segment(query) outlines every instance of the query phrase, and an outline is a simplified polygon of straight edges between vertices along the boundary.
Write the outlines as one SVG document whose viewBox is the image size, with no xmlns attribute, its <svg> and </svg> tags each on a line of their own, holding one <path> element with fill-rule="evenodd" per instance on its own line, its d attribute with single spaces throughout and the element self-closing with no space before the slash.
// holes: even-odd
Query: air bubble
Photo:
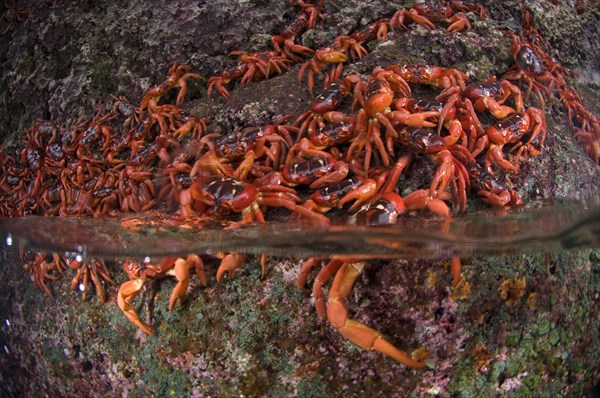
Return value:
<svg viewBox="0 0 600 398">
<path fill-rule="evenodd" d="M 7 246 L 12 246 L 13 242 L 13 239 L 11 234 L 8 234 L 5 241 Z"/>
</svg>

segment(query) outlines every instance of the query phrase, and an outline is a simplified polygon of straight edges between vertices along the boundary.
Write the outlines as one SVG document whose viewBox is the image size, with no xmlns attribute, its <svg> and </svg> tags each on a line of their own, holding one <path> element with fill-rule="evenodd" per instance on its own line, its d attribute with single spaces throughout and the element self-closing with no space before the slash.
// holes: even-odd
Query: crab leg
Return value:
<svg viewBox="0 0 600 398">
<path fill-rule="evenodd" d="M 100 303 L 104 303 L 106 300 L 105 293 L 104 295 L 104 290 L 101 283 L 94 265 L 94 268 L 90 270 L 90 276 L 96 288 L 97 296 L 98 294 L 98 299 Z"/>
<path fill-rule="evenodd" d="M 344 263 L 340 260 L 331 260 L 325 267 L 320 270 L 315 279 L 313 283 L 313 287 L 312 294 L 314 300 L 314 304 L 318 315 L 321 319 L 325 318 L 327 313 L 325 295 L 323 291 L 323 286 L 327 281 L 333 277 Z"/>
<path fill-rule="evenodd" d="M 136 279 L 134 280 L 128 281 L 122 284 L 117 295 L 117 303 L 119 307 L 130 321 L 132 323 L 148 335 L 155 335 L 153 330 L 149 325 L 139 318 L 138 314 L 130 303 L 130 301 L 137 296 L 146 282 L 142 279 Z"/>
<path fill-rule="evenodd" d="M 457 286 L 460 279 L 461 269 L 461 261 L 459 257 L 452 257 L 451 262 L 451 267 L 450 271 L 453 279 L 452 282 L 452 287 L 456 287 Z"/>
<path fill-rule="evenodd" d="M 175 262 L 173 269 L 168 272 L 167 274 L 175 276 L 177 280 L 177 284 L 174 288 L 172 294 L 170 298 L 168 307 L 169 311 L 172 311 L 178 299 L 181 302 L 187 291 L 189 284 L 189 272 L 190 264 L 186 260 L 182 258 L 178 258 Z"/>
<path fill-rule="evenodd" d="M 244 254 L 238 253 L 232 253 L 226 254 L 222 253 L 218 253 L 215 257 L 222 259 L 222 261 L 217 271 L 216 278 L 218 283 L 223 277 L 226 271 L 228 272 L 230 277 L 234 276 L 236 270 L 242 267 L 245 261 L 246 257 Z"/>
<path fill-rule="evenodd" d="M 421 368 L 426 365 L 421 362 L 413 360 L 406 352 L 400 350 L 384 339 L 381 333 L 361 323 L 348 318 L 348 309 L 345 303 L 345 299 L 350 293 L 355 281 L 363 271 L 365 264 L 364 262 L 353 263 L 345 262 L 336 274 L 329 294 L 327 310 L 327 317 L 331 324 L 336 327 L 343 336 L 361 348 L 378 351 L 408 366 L 415 368 Z"/>
<path fill-rule="evenodd" d="M 304 262 L 297 278 L 297 287 L 300 289 L 304 289 L 310 272 L 313 267 L 323 262 L 325 258 L 316 257 L 312 257 L 314 258 L 310 258 Z"/>
</svg>

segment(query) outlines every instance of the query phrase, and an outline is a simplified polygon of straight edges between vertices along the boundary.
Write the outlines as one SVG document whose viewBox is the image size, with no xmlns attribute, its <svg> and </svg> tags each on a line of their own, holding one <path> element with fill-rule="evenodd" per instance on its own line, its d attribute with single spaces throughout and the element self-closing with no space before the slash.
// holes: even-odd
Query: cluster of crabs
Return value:
<svg viewBox="0 0 600 398">
<path fill-rule="evenodd" d="M 467 210 L 467 198 L 473 193 L 492 206 L 517 206 L 523 203 L 518 193 L 506 184 L 506 176 L 518 174 L 522 162 L 541 154 L 547 133 L 543 102 L 558 92 L 581 139 L 598 161 L 598 121 L 564 79 L 570 72 L 548 56 L 530 17 L 526 17 L 523 35 L 512 34 L 515 65 L 501 78 L 491 77 L 482 83 L 471 83 L 463 71 L 439 66 L 395 64 L 381 66 L 364 75 L 343 73 L 343 63 L 366 55 L 365 42 L 386 36 L 388 30 L 405 29 L 416 23 L 430 30 L 443 23 L 452 34 L 471 27 L 466 11 L 485 17 L 483 6 L 469 2 L 419 3 L 346 36 L 337 37 L 333 46 L 315 51 L 296 43 L 295 38 L 305 29 L 316 24 L 322 5 L 299 1 L 300 15 L 273 40 L 274 50 L 257 53 L 234 52 L 240 56 L 238 64 L 208 80 L 208 96 L 214 89 L 228 99 L 226 85 L 239 78 L 242 85 L 288 71 L 292 64 L 305 61 L 299 69 L 299 80 L 307 73 L 309 89 L 312 93 L 316 76 L 323 76 L 324 88 L 303 113 L 284 116 L 267 125 L 242 127 L 226 134 L 210 133 L 208 120 L 191 115 L 182 108 L 189 79 L 201 79 L 190 66 L 174 63 L 163 82 L 150 88 L 136 107 L 122 97 L 114 97 L 110 105 L 101 106 L 93 118 L 60 125 L 51 121 L 37 121 L 27 132 L 23 144 L 0 149 L 0 216 L 19 217 L 28 215 L 113 217 L 132 212 L 176 213 L 181 220 L 216 219 L 226 228 L 235 228 L 252 223 L 266 224 L 273 207 L 286 209 L 293 218 L 324 229 L 331 223 L 331 214 L 352 213 L 351 222 L 362 225 L 390 224 L 400 217 L 416 214 L 444 218 Z M 385 340 L 379 332 L 349 318 L 345 301 L 366 263 L 337 258 L 327 262 L 312 282 L 316 311 L 354 344 L 381 352 L 411 367 L 425 366 Z M 130 279 L 118 288 L 117 304 L 130 321 L 147 334 L 154 334 L 153 328 L 142 319 L 130 303 L 149 281 L 170 275 L 178 279 L 169 302 L 169 310 L 186 295 L 192 269 L 204 286 L 208 282 L 202 259 L 196 253 L 181 257 L 163 258 L 157 265 L 145 260 L 128 260 L 122 265 Z M 70 288 L 83 290 L 84 299 L 93 284 L 101 302 L 106 300 L 104 284 L 114 284 L 104 260 L 89 258 L 65 258 L 57 253 L 20 253 L 36 284 L 52 295 L 46 280 L 55 279 L 68 267 L 78 270 Z M 402 196 L 398 182 L 403 173 L 409 172 L 415 157 L 427 157 L 436 168 L 423 188 Z M 246 260 L 243 253 L 216 253 L 221 260 L 217 280 L 241 267 Z M 328 259 L 310 258 L 303 264 L 297 284 L 304 287 L 314 266 Z M 454 285 L 460 277 L 460 261 L 454 258 L 451 269 Z M 527 106 L 530 90 L 536 93 L 539 107 Z M 322 286 L 334 278 L 326 298 Z M 528 87 L 523 95 L 518 83 L 523 79 Z M 259 259 L 264 271 L 267 257 Z"/>
<path fill-rule="evenodd" d="M 483 6 L 473 1 L 427 1 L 415 3 L 410 9 L 402 9 L 396 12 L 389 18 L 383 18 L 349 34 L 336 37 L 330 46 L 315 50 L 297 43 L 297 40 L 305 30 L 314 28 L 318 18 L 324 19 L 322 12 L 325 0 L 320 0 L 314 4 L 300 0 L 295 1 L 301 9 L 295 19 L 278 34 L 271 37 L 273 49 L 254 52 L 234 51 L 229 54 L 238 57 L 237 64 L 222 71 L 208 80 L 208 94 L 215 90 L 225 98 L 231 97 L 225 85 L 237 80 L 243 85 L 255 80 L 265 79 L 288 71 L 292 65 L 303 62 L 297 77 L 301 81 L 306 73 L 309 89 L 312 95 L 315 76 L 324 76 L 324 85 L 341 77 L 343 64 L 350 60 L 360 59 L 368 53 L 364 45 L 374 40 L 385 40 L 389 31 L 408 30 L 415 24 L 429 30 L 436 29 L 436 22 L 448 25 L 445 31 L 452 33 L 471 29 L 471 24 L 465 12 L 475 12 L 482 20 L 486 13 Z M 324 74 L 324 70 L 330 66 L 331 70 Z"/>
</svg>

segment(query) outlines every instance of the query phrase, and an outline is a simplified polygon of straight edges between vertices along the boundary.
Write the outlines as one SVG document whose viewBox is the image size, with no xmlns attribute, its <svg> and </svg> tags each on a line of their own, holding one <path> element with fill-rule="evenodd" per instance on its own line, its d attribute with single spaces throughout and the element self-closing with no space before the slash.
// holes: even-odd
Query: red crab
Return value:
<svg viewBox="0 0 600 398">
<path fill-rule="evenodd" d="M 328 65 L 337 63 L 337 67 L 332 67 L 331 71 L 327 74 L 324 80 L 324 86 L 327 86 L 331 82 L 341 77 L 342 69 L 342 64 L 348 60 L 344 52 L 337 51 L 330 47 L 326 47 L 317 51 L 311 60 L 305 62 L 301 67 L 298 74 L 298 80 L 300 83 L 306 71 L 308 70 L 307 79 L 310 93 L 313 95 L 314 78 L 314 74 L 322 75 L 322 69 Z"/>
<path fill-rule="evenodd" d="M 151 113 L 155 109 L 161 97 L 174 88 L 180 88 L 176 101 L 176 106 L 179 106 L 183 102 L 187 88 L 187 79 L 192 78 L 200 79 L 203 77 L 197 73 L 185 72 L 192 69 L 192 67 L 184 64 L 178 65 L 175 61 L 167 73 L 167 77 L 165 81 L 158 85 L 151 87 L 146 93 L 142 99 L 140 105 L 139 117 L 142 118 L 143 112 L 147 107 Z"/>
<path fill-rule="evenodd" d="M 366 88 L 366 98 L 360 102 L 364 104 L 357 114 L 355 133 L 355 138 L 348 149 L 346 158 L 347 162 L 357 155 L 362 153 L 364 148 L 364 173 L 368 173 L 374 144 L 377 149 L 382 161 L 385 166 L 390 164 L 388 152 L 381 137 L 381 125 L 385 126 L 388 139 L 396 133 L 391 121 L 397 116 L 400 122 L 405 119 L 406 113 L 394 113 L 390 110 L 396 91 L 401 97 L 410 95 L 410 88 L 402 77 L 391 71 L 377 68 L 369 78 Z"/>
<path fill-rule="evenodd" d="M 526 42 L 513 33 L 509 32 L 512 39 L 512 45 L 511 49 L 515 60 L 515 64 L 501 79 L 518 80 L 523 79 L 527 84 L 527 89 L 525 93 L 525 100 L 527 101 L 532 90 L 536 93 L 541 110 L 544 111 L 545 103 L 544 94 L 550 98 L 552 87 L 560 87 L 566 85 L 563 79 L 554 75 L 546 68 L 544 58 L 539 55 L 536 47 Z"/>
<path fill-rule="evenodd" d="M 536 146 L 541 147 L 544 143 L 546 134 L 545 121 L 543 112 L 536 108 L 530 107 L 527 111 L 515 114 L 486 129 L 485 135 L 479 138 L 476 144 L 476 148 L 472 155 L 476 157 L 489 145 L 485 158 L 485 167 L 488 173 L 493 174 L 491 167 L 492 162 L 496 162 L 501 168 L 511 173 L 517 173 L 519 160 L 520 156 L 526 151 L 534 156 L 539 155 L 539 150 L 534 146 L 534 142 L 539 135 L 540 139 Z M 504 158 L 502 151 L 504 144 L 515 144 L 511 151 L 518 150 L 514 160 L 512 163 Z"/>
<path fill-rule="evenodd" d="M 177 301 L 182 301 L 187 291 L 189 283 L 189 269 L 194 268 L 199 279 L 203 286 L 207 285 L 207 280 L 202 260 L 196 254 L 191 254 L 186 258 L 178 257 L 173 257 L 163 258 L 157 266 L 152 264 L 148 261 L 125 261 L 124 268 L 131 280 L 123 283 L 119 289 L 117 297 L 117 303 L 119 307 L 130 321 L 132 323 L 148 335 L 155 335 L 154 331 L 151 326 L 142 320 L 130 302 L 141 292 L 143 287 L 148 281 L 169 276 L 175 276 L 177 283 L 171 295 L 168 306 L 169 312 L 173 309 Z"/>
<path fill-rule="evenodd" d="M 68 264 L 71 269 L 76 269 L 77 273 L 71 282 L 71 290 L 79 289 L 82 293 L 82 299 L 85 300 L 90 286 L 89 279 L 91 279 L 96 289 L 98 300 L 101 304 L 106 300 L 106 296 L 104 290 L 100 277 L 112 284 L 115 282 L 111 279 L 103 259 L 94 259 L 96 258 L 81 259 L 77 257 L 71 260 Z"/>
<path fill-rule="evenodd" d="M 455 9 L 462 11 L 469 8 L 466 4 L 459 2 L 448 2 L 444 1 L 440 2 L 428 1 L 415 3 L 411 9 L 403 9 L 399 11 L 391 18 L 390 25 L 393 27 L 400 27 L 407 30 L 406 22 L 411 21 L 416 23 L 427 29 L 435 29 L 434 22 L 444 22 L 449 24 L 446 31 L 452 33 L 471 29 L 471 25 L 469 19 L 461 12 L 455 12 Z M 455 6 L 455 3 L 460 6 Z"/>
<path fill-rule="evenodd" d="M 343 35 L 336 38 L 335 43 L 337 48 L 344 53 L 349 55 L 354 60 L 368 54 L 367 50 L 362 45 L 376 38 L 381 41 L 386 40 L 388 31 L 389 19 L 382 19 L 369 25 L 364 28 L 349 35 Z"/>
</svg>

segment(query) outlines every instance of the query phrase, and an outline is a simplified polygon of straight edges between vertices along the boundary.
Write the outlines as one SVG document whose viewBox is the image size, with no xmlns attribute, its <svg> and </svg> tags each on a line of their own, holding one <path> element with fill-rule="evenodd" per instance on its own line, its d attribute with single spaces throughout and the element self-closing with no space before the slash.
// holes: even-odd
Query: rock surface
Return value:
<svg viewBox="0 0 600 398">
<path fill-rule="evenodd" d="M 150 338 L 135 330 L 116 306 L 114 285 L 107 304 L 98 304 L 93 296 L 85 302 L 68 289 L 72 273 L 52 283 L 53 300 L 34 287 L 14 252 L 2 252 L 0 272 L 0 395 L 5 396 L 365 396 L 376 390 L 385 396 L 583 396 L 600 380 L 600 339 L 597 332 L 600 315 L 600 251 L 584 250 L 543 255 L 464 259 L 463 273 L 468 283 L 451 290 L 447 262 L 403 261 L 375 261 L 360 279 L 348 303 L 355 319 L 380 329 L 389 340 L 405 350 L 423 348 L 430 354 L 426 370 L 411 370 L 376 353 L 362 351 L 343 339 L 325 322 L 317 319 L 307 293 L 294 287 L 300 260 L 270 260 L 267 279 L 261 281 L 256 261 L 251 261 L 237 278 L 202 288 L 194 280 L 183 306 L 165 311 L 173 280 L 155 284 L 136 299 L 137 310 L 156 327 L 159 336 Z M 78 5 L 52 0 L 23 4 L 29 10 L 25 20 L 0 37 L 0 139 L 19 140 L 23 130 L 41 117 L 64 123 L 95 113 L 95 107 L 112 95 L 124 95 L 136 104 L 147 89 L 160 79 L 174 60 L 191 65 L 207 78 L 235 62 L 226 55 L 233 50 L 261 50 L 269 48 L 270 37 L 291 21 L 298 12 L 285 1 L 189 2 L 82 2 Z M 371 54 L 347 68 L 360 74 L 391 63 L 426 63 L 463 69 L 474 82 L 506 72 L 513 63 L 506 27 L 516 29 L 521 23 L 521 1 L 485 2 L 490 16 L 482 22 L 470 13 L 474 26 L 470 32 L 448 35 L 442 30 L 429 31 L 419 28 L 390 34 L 387 41 L 368 45 Z M 548 138 L 543 153 L 526 165 L 512 183 L 527 202 L 556 198 L 579 199 L 599 193 L 598 168 L 576 143 L 559 100 L 548 102 Z M 269 123 L 283 115 L 303 112 L 312 100 L 304 84 L 297 83 L 297 65 L 287 74 L 241 88 L 235 83 L 230 101 L 206 97 L 206 81 L 191 82 L 185 107 L 193 114 L 209 118 L 211 131 L 225 133 L 236 127 Z M 543 36 L 550 41 L 555 59 L 578 73 L 571 83 L 581 92 L 585 104 L 598 114 L 600 75 L 600 12 L 591 6 L 577 13 L 569 0 L 558 5 L 536 0 L 525 2 Z M 301 42 L 314 48 L 330 44 L 335 37 L 358 29 L 411 3 L 340 1 L 326 3 L 325 20 L 301 36 Z M 407 192 L 419 186 L 434 167 L 423 158 L 405 183 Z M 125 275 L 112 265 L 116 283 L 123 283 Z M 208 270 L 213 276 L 217 263 L 208 262 Z M 483 207 L 476 198 L 472 206 Z"/>
</svg>

